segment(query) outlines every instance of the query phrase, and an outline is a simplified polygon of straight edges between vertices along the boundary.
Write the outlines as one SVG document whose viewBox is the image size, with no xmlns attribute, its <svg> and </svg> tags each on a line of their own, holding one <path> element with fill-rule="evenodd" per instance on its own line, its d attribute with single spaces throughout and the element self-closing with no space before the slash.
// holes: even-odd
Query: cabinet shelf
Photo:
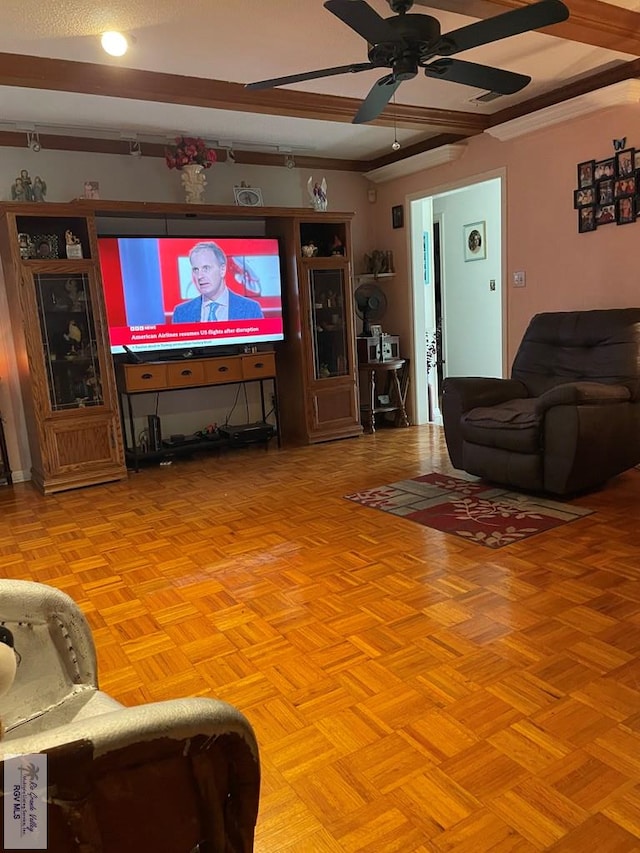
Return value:
<svg viewBox="0 0 640 853">
<path fill-rule="evenodd" d="M 388 272 L 386 273 L 381 273 L 377 274 L 371 273 L 366 273 L 355 276 L 355 280 L 357 284 L 374 281 L 389 279 L 394 278 L 396 274 L 395 272 Z"/>
</svg>

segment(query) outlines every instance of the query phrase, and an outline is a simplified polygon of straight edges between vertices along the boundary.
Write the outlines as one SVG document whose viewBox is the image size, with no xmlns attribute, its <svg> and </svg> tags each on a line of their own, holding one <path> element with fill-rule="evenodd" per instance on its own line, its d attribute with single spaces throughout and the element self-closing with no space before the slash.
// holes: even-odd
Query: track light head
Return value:
<svg viewBox="0 0 640 853">
<path fill-rule="evenodd" d="M 27 131 L 27 145 L 32 151 L 36 152 L 40 152 L 42 147 L 39 138 L 39 134 L 34 131 Z"/>
</svg>

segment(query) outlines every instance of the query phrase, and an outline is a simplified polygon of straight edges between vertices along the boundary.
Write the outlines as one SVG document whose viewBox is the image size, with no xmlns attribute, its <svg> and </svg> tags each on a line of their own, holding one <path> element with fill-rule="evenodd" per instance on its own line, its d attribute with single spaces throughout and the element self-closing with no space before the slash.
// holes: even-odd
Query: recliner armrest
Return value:
<svg viewBox="0 0 640 853">
<path fill-rule="evenodd" d="M 559 405 L 607 405 L 630 401 L 632 397 L 630 389 L 623 385 L 584 381 L 578 382 L 563 383 L 548 390 L 537 398 L 535 409 L 537 414 L 542 414 L 550 408 Z"/>
<path fill-rule="evenodd" d="M 443 384 L 443 396 L 452 395 L 457 396 L 459 411 L 463 413 L 477 407 L 487 407 L 500 404 L 516 398 L 526 398 L 530 396 L 524 383 L 518 380 L 482 377 L 447 377 Z"/>
</svg>

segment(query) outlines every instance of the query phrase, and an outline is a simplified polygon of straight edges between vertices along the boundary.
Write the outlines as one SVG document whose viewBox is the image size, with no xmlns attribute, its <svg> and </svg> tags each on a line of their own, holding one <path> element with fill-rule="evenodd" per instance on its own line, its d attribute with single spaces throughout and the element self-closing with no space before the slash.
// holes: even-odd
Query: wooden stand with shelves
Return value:
<svg viewBox="0 0 640 853">
<path fill-rule="evenodd" d="M 32 481 L 44 494 L 121 479 L 126 476 L 114 377 L 105 321 L 105 314 L 93 219 L 80 216 L 73 205 L 16 205 L 4 205 L 0 227 L 0 247 L 15 345 L 32 462 Z M 65 234 L 73 231 L 82 249 L 83 259 L 66 259 Z M 35 252 L 39 257 L 24 257 Z"/>
<path fill-rule="evenodd" d="M 116 372 L 118 389 L 127 406 L 121 406 L 123 432 L 127 457 L 136 472 L 141 462 L 205 450 L 218 449 L 229 444 L 218 436 L 204 437 L 199 442 L 193 437 L 181 445 L 164 446 L 160 449 L 142 452 L 135 432 L 132 397 L 147 393 L 177 392 L 187 389 L 254 382 L 259 382 L 262 418 L 265 422 L 267 415 L 263 382 L 268 381 L 272 386 L 275 427 L 279 445 L 277 389 L 275 354 L 271 351 L 227 357 L 183 360 L 172 362 L 150 362 L 138 364 L 118 363 Z"/>
<path fill-rule="evenodd" d="M 270 223 L 270 232 L 295 249 L 293 257 L 288 256 L 286 339 L 279 351 L 278 371 L 281 378 L 281 422 L 284 442 L 311 443 L 360 435 L 362 431 L 359 415 L 357 359 L 355 351 L 354 314 L 351 274 L 351 215 L 323 213 L 313 217 L 295 217 L 288 221 L 276 220 Z M 318 247 L 318 256 L 304 257 L 301 248 L 311 243 Z"/>
</svg>

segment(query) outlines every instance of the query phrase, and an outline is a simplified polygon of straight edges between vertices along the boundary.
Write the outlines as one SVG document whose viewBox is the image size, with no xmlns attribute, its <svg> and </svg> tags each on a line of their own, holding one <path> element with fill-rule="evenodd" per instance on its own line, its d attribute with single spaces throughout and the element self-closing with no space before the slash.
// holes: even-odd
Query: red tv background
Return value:
<svg viewBox="0 0 640 853">
<path fill-rule="evenodd" d="M 281 340 L 283 336 L 281 277 L 278 241 L 271 238 L 101 237 L 99 241 L 99 254 L 105 297 L 112 352 L 122 352 L 123 343 L 135 350 L 180 347 L 203 347 L 217 344 L 248 343 Z M 264 318 L 251 320 L 231 320 L 224 322 L 171 324 L 173 309 L 178 304 L 200 295 L 190 278 L 189 251 L 199 242 L 216 242 L 227 256 L 226 284 L 230 290 L 254 300 L 260 304 Z"/>
</svg>

